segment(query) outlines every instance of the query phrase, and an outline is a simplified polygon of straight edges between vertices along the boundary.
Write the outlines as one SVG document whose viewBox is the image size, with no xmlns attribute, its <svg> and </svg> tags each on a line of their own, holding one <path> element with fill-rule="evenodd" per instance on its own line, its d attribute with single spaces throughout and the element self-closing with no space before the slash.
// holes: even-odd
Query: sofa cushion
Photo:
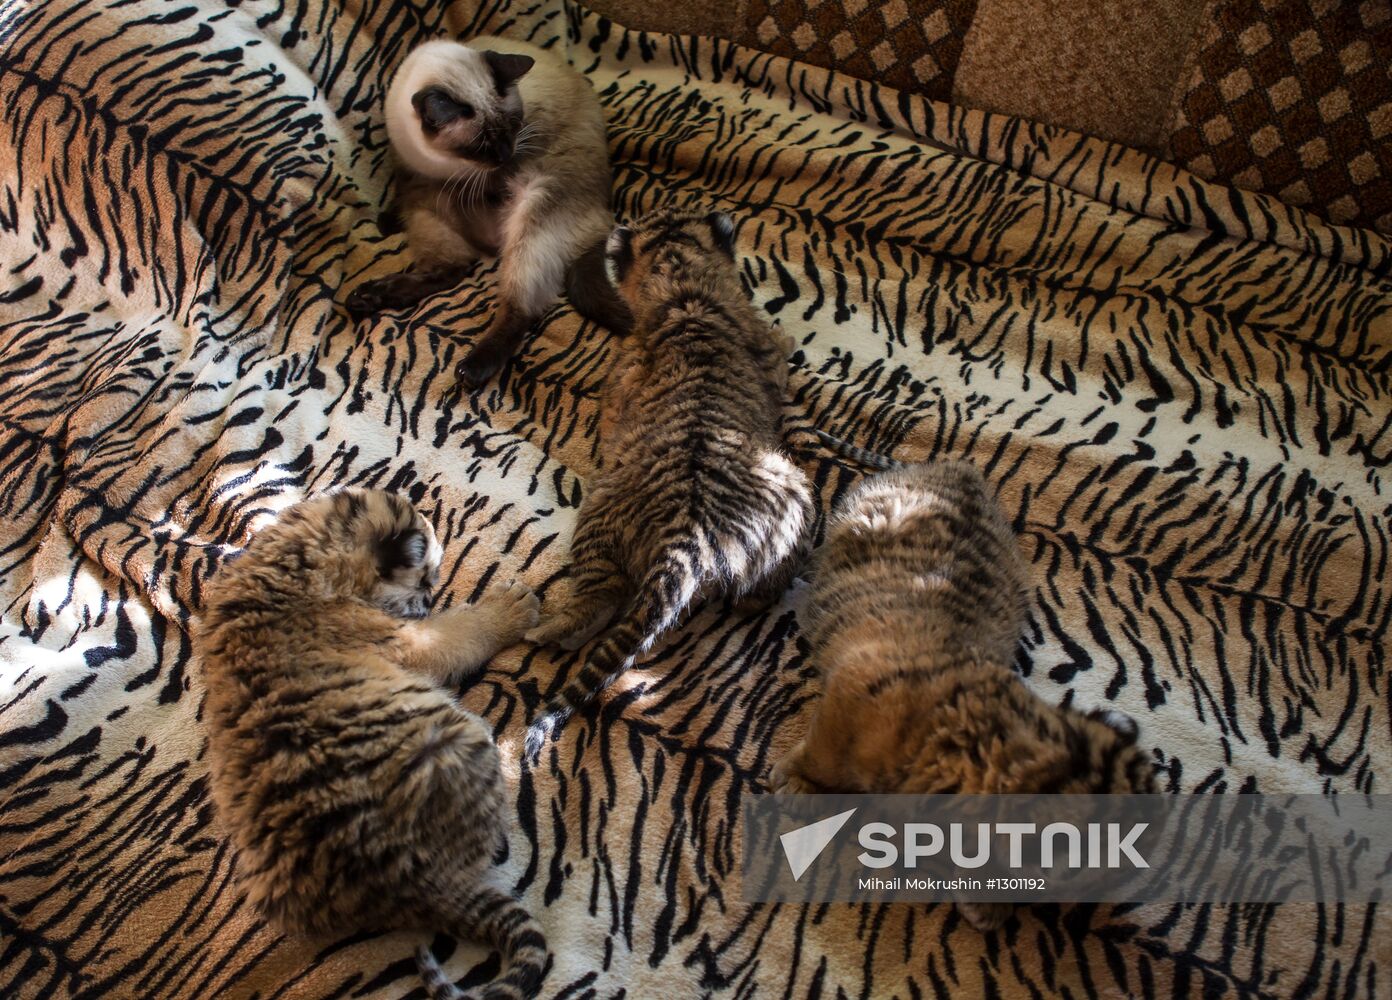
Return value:
<svg viewBox="0 0 1392 1000">
<path fill-rule="evenodd" d="M 974 0 L 746 0 L 742 35 L 735 40 L 755 48 L 939 100 L 948 100 L 962 50 L 964 37 L 978 3 Z"/>
<path fill-rule="evenodd" d="M 1308 207 L 1333 222 L 1370 227 L 1392 234 L 1392 0 L 1355 2 L 1292 0 L 1217 0 L 1204 27 L 1165 136 L 1164 154 L 1199 175 L 1270 194 L 1292 204 Z"/>
<path fill-rule="evenodd" d="M 1205 0 L 1122 0 L 1064 4 L 1054 0 L 979 0 L 975 20 L 968 33 L 952 99 L 965 105 L 1067 127 L 1150 151 L 1155 149 L 1172 102 L 1175 84 L 1188 55 Z"/>
</svg>

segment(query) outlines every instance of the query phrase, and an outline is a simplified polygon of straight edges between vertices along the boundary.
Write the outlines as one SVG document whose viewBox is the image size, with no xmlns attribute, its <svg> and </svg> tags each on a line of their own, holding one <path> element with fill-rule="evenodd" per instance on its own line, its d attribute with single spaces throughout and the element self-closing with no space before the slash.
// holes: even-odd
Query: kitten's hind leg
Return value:
<svg viewBox="0 0 1392 1000">
<path fill-rule="evenodd" d="M 589 246 L 572 265 L 566 274 L 566 291 L 572 307 L 583 317 L 621 335 L 631 332 L 634 321 L 630 310 L 614 288 L 606 272 L 606 237 L 601 237 Z"/>
<path fill-rule="evenodd" d="M 517 351 L 541 313 L 527 311 L 507 299 L 502 299 L 498 304 L 493 321 L 486 331 L 456 368 L 456 378 L 467 390 L 479 389 L 488 383 Z"/>
<path fill-rule="evenodd" d="M 587 244 L 608 231 L 605 219 L 567 207 L 568 193 L 558 188 L 555 182 L 539 177 L 530 177 L 515 184 L 503 226 L 499 271 L 499 305 L 494 321 L 455 370 L 459 381 L 472 390 L 483 387 L 516 352 L 530 328 L 560 298 L 568 268 L 583 252 Z"/>
<path fill-rule="evenodd" d="M 501 650 L 517 643 L 538 621 L 539 601 L 529 587 L 519 583 L 489 589 L 478 602 L 403 624 L 400 634 L 405 646 L 403 659 L 408 669 L 428 676 L 440 683 L 449 683 L 480 668 Z"/>
<path fill-rule="evenodd" d="M 353 318 L 360 319 L 388 310 L 414 306 L 428 296 L 452 288 L 467 274 L 468 266 L 450 264 L 419 270 L 403 272 L 367 282 L 357 287 L 345 300 L 345 307 Z"/>
</svg>

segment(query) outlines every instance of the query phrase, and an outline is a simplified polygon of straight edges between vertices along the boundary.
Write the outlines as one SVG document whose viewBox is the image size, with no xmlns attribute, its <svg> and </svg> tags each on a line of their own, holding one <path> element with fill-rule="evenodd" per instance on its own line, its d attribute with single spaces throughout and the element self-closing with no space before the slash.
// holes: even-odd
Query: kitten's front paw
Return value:
<svg viewBox="0 0 1392 1000">
<path fill-rule="evenodd" d="M 409 274 L 398 274 L 366 282 L 356 288 L 344 301 L 345 308 L 356 321 L 387 310 L 396 309 L 414 305 L 420 297 L 414 293 L 414 284 Z"/>
<path fill-rule="evenodd" d="M 353 319 L 358 320 L 373 316 L 387 308 L 386 300 L 374 286 L 379 285 L 379 281 L 372 281 L 360 286 L 347 296 L 344 303 L 346 310 Z"/>
<path fill-rule="evenodd" d="M 540 601 L 529 586 L 515 581 L 506 585 L 494 588 L 487 592 L 479 603 L 498 614 L 498 629 L 507 642 L 512 643 L 520 640 L 537 624 L 540 614 Z"/>
<path fill-rule="evenodd" d="M 486 386 L 501 369 L 508 358 L 486 345 L 476 347 L 457 365 L 455 373 L 458 380 L 468 390 L 476 390 Z"/>
</svg>

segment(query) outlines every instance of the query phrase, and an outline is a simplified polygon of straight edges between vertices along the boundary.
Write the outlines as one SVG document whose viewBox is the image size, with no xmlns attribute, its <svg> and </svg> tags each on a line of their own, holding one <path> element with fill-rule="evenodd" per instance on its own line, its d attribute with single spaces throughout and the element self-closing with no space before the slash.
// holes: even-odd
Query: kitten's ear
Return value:
<svg viewBox="0 0 1392 1000">
<path fill-rule="evenodd" d="M 1138 738 L 1138 725 L 1130 715 L 1112 708 L 1093 709 L 1088 714 L 1089 718 L 1099 721 L 1114 731 L 1127 745 L 1134 745 Z"/>
<path fill-rule="evenodd" d="M 734 254 L 734 234 L 735 228 L 733 219 L 727 214 L 723 212 L 715 211 L 706 216 L 706 223 L 710 228 L 713 239 L 717 248 L 733 258 Z"/>
<path fill-rule="evenodd" d="M 412 528 L 394 534 L 382 539 L 378 544 L 376 553 L 379 570 L 384 577 L 404 569 L 414 569 L 424 565 L 428 552 L 428 543 L 423 531 Z"/>
<path fill-rule="evenodd" d="M 611 233 L 605 246 L 605 271 L 611 283 L 617 287 L 627 273 L 633 262 L 633 231 L 626 226 L 618 226 Z"/>
<path fill-rule="evenodd" d="M 531 56 L 486 50 L 482 53 L 490 68 L 498 90 L 505 91 L 509 86 L 528 72 L 534 64 L 534 60 Z"/>
</svg>

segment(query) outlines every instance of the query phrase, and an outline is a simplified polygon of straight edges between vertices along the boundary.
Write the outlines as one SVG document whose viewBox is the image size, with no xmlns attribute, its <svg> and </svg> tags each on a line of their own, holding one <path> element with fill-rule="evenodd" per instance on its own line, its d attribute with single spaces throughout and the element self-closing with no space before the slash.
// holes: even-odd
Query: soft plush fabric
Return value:
<svg viewBox="0 0 1392 1000">
<path fill-rule="evenodd" d="M 965 36 L 978 3 L 973 0 L 743 0 L 742 32 L 734 40 L 763 50 L 915 94 L 941 100 L 949 99 Z"/>
<path fill-rule="evenodd" d="M 728 38 L 736 36 L 742 0 L 684 0 L 678 3 L 647 0 L 593 0 L 586 5 L 591 10 L 634 30 L 683 34 L 696 34 Z"/>
<path fill-rule="evenodd" d="M 1275 195 L 1287 202 L 1308 207 L 1337 223 L 1371 227 L 1392 235 L 1392 0 L 1320 0 L 1213 0 L 1164 137 L 1165 155 L 1200 175 Z"/>
<path fill-rule="evenodd" d="M 1168 113 L 1176 83 L 1186 59 L 1205 0 L 979 0 L 951 92 L 954 102 L 1069 127 L 1144 150 L 1155 150 Z"/>
<path fill-rule="evenodd" d="M 674 198 L 731 211 L 750 293 L 794 338 L 789 448 L 815 479 L 822 514 L 863 473 L 824 451 L 814 427 L 903 458 L 970 457 L 999 492 L 1031 567 L 1034 598 L 1017 665 L 1040 696 L 1132 712 L 1168 792 L 1384 791 L 1391 772 L 1387 656 L 1392 340 L 1392 244 L 1076 134 L 932 103 L 729 44 L 637 34 L 559 3 L 458 5 L 54 0 L 5 8 L 0 48 L 0 608 L 0 997 L 420 998 L 409 932 L 310 941 L 270 931 L 239 899 L 234 858 L 208 800 L 200 672 L 187 636 L 206 578 L 264 519 L 308 492 L 351 482 L 402 491 L 434 519 L 447 548 L 443 588 L 457 603 L 508 577 L 551 590 L 596 456 L 596 400 L 613 340 L 560 307 L 492 388 L 464 399 L 450 393 L 451 370 L 492 312 L 492 268 L 407 314 L 354 325 L 338 303 L 355 284 L 403 265 L 402 241 L 377 227 L 388 188 L 382 86 L 409 46 L 438 33 L 508 31 L 566 52 L 599 88 L 612 128 L 617 207 L 627 217 Z M 1385 908 L 1365 907 L 1058 906 L 1021 910 L 1004 931 L 983 938 L 946 906 L 749 907 L 741 901 L 739 808 L 774 759 L 802 735 L 814 694 L 793 591 L 766 613 L 701 611 L 531 768 L 518 757 L 524 726 L 578 660 L 522 646 L 504 653 L 460 695 L 494 725 L 519 818 L 498 875 L 539 913 L 556 953 L 544 997 L 1386 997 L 1389 978 Z M 498 968 L 476 945 L 437 941 L 452 974 L 476 983 Z"/>
</svg>

